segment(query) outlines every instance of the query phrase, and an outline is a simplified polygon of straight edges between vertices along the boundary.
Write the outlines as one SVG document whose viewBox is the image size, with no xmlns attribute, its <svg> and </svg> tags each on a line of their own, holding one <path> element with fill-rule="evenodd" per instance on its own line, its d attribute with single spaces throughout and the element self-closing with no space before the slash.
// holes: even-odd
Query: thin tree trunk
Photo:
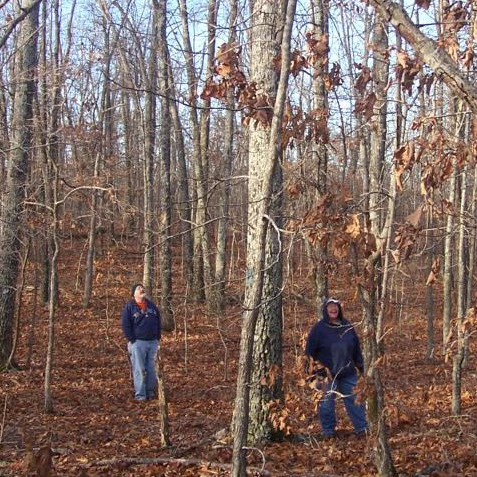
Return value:
<svg viewBox="0 0 477 477">
<path fill-rule="evenodd" d="M 45 369 L 44 392 L 44 408 L 46 413 L 54 413 L 54 408 L 51 384 L 52 383 L 55 328 L 56 294 L 57 280 L 57 264 L 59 252 L 58 227 L 58 202 L 57 198 L 58 190 L 58 170 L 55 166 L 54 179 L 54 183 L 52 188 L 53 196 L 53 209 L 51 213 L 51 222 L 50 226 L 51 242 L 54 246 L 51 260 L 50 279 L 49 316 L 48 314 L 48 343 Z"/>
<path fill-rule="evenodd" d="M 191 229 L 192 225 L 191 204 L 189 189 L 189 182 L 186 161 L 186 155 L 184 141 L 183 130 L 176 101 L 170 101 L 171 113 L 174 130 L 173 136 L 175 140 L 175 148 L 177 160 L 178 172 L 178 182 L 179 210 L 181 229 L 181 234 L 183 238 L 183 260 L 185 264 L 186 284 L 186 288 L 189 292 L 193 286 L 193 277 L 194 273 L 193 264 L 193 239 Z M 167 58 L 170 93 L 173 99 L 177 96 L 174 85 L 169 53 L 167 50 Z"/>
<path fill-rule="evenodd" d="M 446 354 L 451 327 L 452 297 L 452 276 L 453 246 L 453 238 L 454 218 L 453 214 L 448 214 L 446 220 L 444 254 L 443 277 L 443 354 Z M 456 186 L 457 178 L 456 180 L 457 173 L 455 165 L 453 162 L 453 170 L 449 186 L 449 203 L 454 204 L 455 202 Z"/>
<path fill-rule="evenodd" d="M 232 169 L 233 149 L 234 127 L 234 100 L 233 93 L 230 89 L 227 94 L 227 109 L 225 115 L 224 154 L 223 169 L 222 177 L 224 181 L 222 192 L 222 214 L 218 221 L 217 234 L 217 250 L 215 266 L 215 291 L 217 311 L 220 315 L 224 310 L 225 305 L 226 279 L 226 269 L 227 265 L 229 210 L 231 187 L 230 178 Z M 236 39 L 237 0 L 230 0 L 229 35 L 228 44 L 233 45 Z"/>
<path fill-rule="evenodd" d="M 186 0 L 180 0 L 179 3 L 182 23 L 188 85 L 190 100 L 190 106 L 189 110 L 192 127 L 192 158 L 194 174 L 195 194 L 196 192 L 195 201 L 194 228 L 193 283 L 191 292 L 192 298 L 196 301 L 201 301 L 206 297 L 210 305 L 210 295 L 211 279 L 211 274 L 210 264 L 204 264 L 204 257 L 208 257 L 209 248 L 208 246 L 207 229 L 205 225 L 206 217 L 206 191 L 205 174 L 201 154 L 201 134 L 199 121 L 197 111 L 197 81 L 192 53 L 192 45 L 189 32 L 188 15 Z M 204 244 L 207 244 L 207 250 L 202 249 Z"/>
<path fill-rule="evenodd" d="M 464 338 L 463 323 L 466 312 L 466 298 L 465 294 L 467 290 L 465 279 L 466 248 L 465 241 L 465 217 L 467 189 L 467 176 L 468 166 L 466 165 L 463 170 L 460 178 L 461 184 L 459 224 L 459 231 L 457 248 L 458 252 L 458 261 L 457 298 L 457 345 L 456 352 L 453 359 L 452 386 L 452 415 L 459 415 L 461 412 L 462 367 L 464 359 Z"/>
<path fill-rule="evenodd" d="M 104 158 L 110 157 L 112 146 L 112 106 L 110 85 L 111 67 L 111 51 L 109 30 L 104 17 L 102 17 L 103 25 L 105 45 L 105 53 L 106 59 L 104 76 L 104 84 L 102 92 L 99 126 L 103 134 L 101 140 L 99 151 L 95 154 L 94 169 L 93 176 L 96 184 L 100 177 L 101 167 Z M 100 208 L 101 198 L 101 193 L 97 190 L 93 190 L 91 200 L 91 214 L 89 231 L 88 236 L 88 248 L 86 256 L 85 281 L 83 300 L 83 308 L 87 308 L 90 303 L 93 285 L 94 265 L 97 245 L 96 245 L 98 221 L 98 213 Z"/>
<path fill-rule="evenodd" d="M 322 265 L 325 262 L 327 253 L 327 245 L 318 243 L 315 247 L 314 254 L 314 276 L 317 317 L 321 316 L 321 309 L 324 298 L 328 296 L 328 281 L 326 273 Z M 314 1 L 312 3 L 313 11 L 314 39 L 322 44 L 324 48 L 329 49 L 329 0 Z M 325 85 L 324 79 L 328 71 L 328 62 L 323 61 L 324 64 L 320 66 L 318 71 L 313 75 L 313 90 L 314 108 L 321 114 L 328 118 L 328 94 Z M 327 145 L 322 143 L 315 143 L 312 147 L 313 158 L 317 165 L 317 195 L 320 197 L 325 194 L 327 189 L 328 171 L 328 156 Z"/>
<path fill-rule="evenodd" d="M 170 137 L 171 121 L 169 98 L 170 93 L 168 71 L 168 58 L 166 44 L 167 40 L 166 31 L 166 23 L 167 13 L 166 0 L 160 1 L 154 0 L 154 22 L 157 22 L 157 28 L 160 38 L 159 45 L 160 76 L 159 80 L 162 97 L 161 104 L 161 122 L 159 146 L 161 151 L 160 184 L 159 196 L 161 213 L 160 228 L 160 255 L 161 287 L 160 291 L 161 299 L 162 326 L 164 330 L 172 330 L 174 326 L 174 319 L 172 305 L 172 249 L 171 238 L 172 212 L 171 189 L 171 163 L 170 159 L 171 145 Z"/>
<path fill-rule="evenodd" d="M 161 447 L 168 447 L 171 445 L 170 436 L 168 412 L 167 396 L 161 356 L 159 351 L 157 358 L 156 367 L 156 371 L 158 382 L 158 394 L 159 416 L 159 433 L 160 437 Z"/>
<path fill-rule="evenodd" d="M 92 193 L 91 212 L 90 224 L 88 236 L 88 246 L 86 256 L 85 279 L 83 302 L 83 308 L 87 308 L 90 304 L 92 289 L 94 269 L 95 250 L 96 246 L 97 228 L 97 217 L 98 197 L 98 193 L 95 189 Z M 98 152 L 95 157 L 94 170 L 94 176 L 97 180 L 99 176 L 100 153 Z"/>
</svg>

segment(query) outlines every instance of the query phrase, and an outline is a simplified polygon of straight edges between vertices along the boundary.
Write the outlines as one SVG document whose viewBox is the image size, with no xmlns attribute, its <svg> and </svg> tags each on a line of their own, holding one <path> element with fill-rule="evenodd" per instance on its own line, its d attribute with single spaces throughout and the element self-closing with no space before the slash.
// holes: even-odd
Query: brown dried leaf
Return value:
<svg viewBox="0 0 477 477">
<path fill-rule="evenodd" d="M 423 208 L 422 204 L 411 214 L 404 219 L 416 228 L 420 227 L 419 226 L 419 223 L 422 216 Z"/>
<path fill-rule="evenodd" d="M 417 6 L 426 10 L 428 9 L 431 3 L 431 0 L 415 0 L 415 3 Z"/>
<path fill-rule="evenodd" d="M 377 99 L 376 94 L 372 91 L 367 95 L 356 103 L 355 109 L 355 113 L 358 114 L 363 113 L 366 120 L 370 119 L 374 113 L 373 112 L 374 105 Z"/>
<path fill-rule="evenodd" d="M 362 94 L 365 90 L 367 85 L 371 80 L 371 71 L 368 67 L 360 65 L 361 64 L 355 64 L 355 67 L 362 70 L 360 74 L 357 78 L 355 82 L 355 88 L 358 92 Z"/>
<path fill-rule="evenodd" d="M 355 239 L 360 236 L 361 232 L 362 232 L 358 216 L 357 214 L 353 214 L 351 217 L 351 223 L 346 226 L 345 231 L 348 235 L 349 235 L 354 239 Z"/>
<path fill-rule="evenodd" d="M 426 282 L 426 286 L 432 285 L 436 280 L 440 270 L 441 264 L 440 257 L 435 257 L 437 258 L 434 258 L 428 278 Z"/>
</svg>

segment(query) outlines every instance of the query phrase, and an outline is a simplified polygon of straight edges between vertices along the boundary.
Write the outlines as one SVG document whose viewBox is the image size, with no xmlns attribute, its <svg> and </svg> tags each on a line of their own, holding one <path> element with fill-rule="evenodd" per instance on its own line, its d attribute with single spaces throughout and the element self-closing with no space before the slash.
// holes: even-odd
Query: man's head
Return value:
<svg viewBox="0 0 477 477">
<path fill-rule="evenodd" d="M 137 283 L 133 285 L 131 289 L 131 293 L 134 298 L 137 302 L 141 302 L 144 301 L 145 297 L 145 289 L 142 283 Z"/>
</svg>

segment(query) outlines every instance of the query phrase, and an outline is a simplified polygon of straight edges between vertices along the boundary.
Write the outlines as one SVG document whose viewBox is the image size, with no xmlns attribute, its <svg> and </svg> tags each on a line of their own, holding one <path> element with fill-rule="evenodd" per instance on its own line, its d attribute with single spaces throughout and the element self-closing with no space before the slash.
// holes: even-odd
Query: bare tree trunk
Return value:
<svg viewBox="0 0 477 477">
<path fill-rule="evenodd" d="M 465 216 L 467 193 L 467 175 L 468 167 L 466 164 L 461 174 L 459 228 L 458 243 L 457 247 L 458 253 L 458 259 L 457 302 L 457 345 L 456 352 L 453 358 L 452 387 L 452 415 L 459 415 L 461 412 L 461 402 L 462 372 L 464 357 L 465 340 L 464 338 L 463 323 L 466 312 L 466 298 L 465 294 L 467 290 L 465 279 L 466 269 L 466 259 L 465 228 L 466 230 Z"/>
<path fill-rule="evenodd" d="M 144 132 L 145 137 L 144 156 L 144 229 L 143 233 L 144 251 L 143 284 L 152 296 L 155 294 L 154 283 L 154 255 L 155 251 L 154 244 L 155 229 L 154 212 L 154 164 L 156 129 L 156 99 L 158 68 L 157 62 L 158 36 L 157 26 L 153 22 L 152 29 L 152 36 L 147 71 L 145 71 L 147 88 L 145 103 Z"/>
<path fill-rule="evenodd" d="M 318 243 L 315 247 L 314 254 L 314 271 L 315 291 L 317 315 L 320 316 L 323 299 L 328 296 L 328 280 L 323 265 L 325 261 L 327 253 L 327 245 Z M 329 0 L 319 1 L 313 0 L 312 4 L 313 10 L 313 29 L 314 39 L 322 44 L 322 48 L 329 49 Z M 324 79 L 328 71 L 328 61 L 323 61 L 322 64 L 318 65 L 318 69 L 313 76 L 313 91 L 314 107 L 319 113 L 328 118 L 328 94 L 325 85 Z M 328 157 L 327 145 L 322 143 L 315 143 L 312 147 L 313 161 L 317 163 L 317 194 L 319 198 L 327 191 Z"/>
<path fill-rule="evenodd" d="M 173 136 L 175 140 L 175 148 L 177 160 L 178 172 L 178 193 L 179 201 L 180 229 L 183 240 L 183 260 L 185 263 L 186 285 L 187 291 L 192 291 L 194 270 L 193 267 L 193 239 L 191 230 L 192 226 L 191 201 L 189 190 L 189 183 L 184 142 L 183 130 L 176 101 L 170 101 L 172 121 L 174 126 L 174 131 Z M 170 92 L 172 98 L 176 98 L 176 93 L 174 85 L 169 52 L 167 51 L 168 72 Z"/>
<path fill-rule="evenodd" d="M 387 215 L 383 225 L 383 217 L 381 203 L 383 199 L 383 171 L 387 130 L 386 123 L 387 103 L 388 63 L 385 57 L 388 48 L 387 29 L 377 17 L 373 29 L 373 90 L 376 96 L 373 121 L 371 128 L 369 171 L 369 214 L 371 231 L 376 240 L 376 251 L 365 260 L 364 271 L 366 286 L 358 285 L 359 292 L 364 311 L 364 343 L 367 374 L 374 384 L 373 393 L 367 398 L 369 423 L 376 442 L 374 448 L 374 459 L 379 477 L 397 476 L 388 443 L 385 418 L 384 391 L 380 371 L 375 364 L 381 355 L 383 321 L 384 317 L 385 299 L 384 294 L 387 290 L 387 272 L 382 276 L 377 276 L 379 272 L 379 264 L 383 261 L 382 250 L 389 244 L 395 204 L 395 179 L 391 176 L 391 196 L 388 202 Z M 377 316 L 377 304 L 380 300 L 381 314 Z M 355 273 L 357 273 L 357 258 L 355 258 Z"/>
<path fill-rule="evenodd" d="M 247 250 L 246 280 L 243 317 L 236 395 L 232 424 L 234 438 L 231 477 L 244 477 L 246 472 L 245 448 L 248 432 L 249 402 L 249 389 L 253 352 L 253 340 L 259 309 L 263 295 L 263 269 L 265 262 L 265 247 L 268 224 L 266 217 L 269 211 L 273 172 L 279 157 L 280 139 L 280 130 L 284 109 L 290 64 L 290 41 L 296 6 L 296 0 L 290 0 L 287 5 L 287 11 L 281 47 L 281 60 L 280 79 L 273 111 L 273 116 L 270 133 L 268 135 L 269 141 L 265 150 L 250 149 L 249 156 L 250 167 L 249 176 L 249 226 Z M 253 3 L 252 13 L 252 62 L 261 62 L 265 74 L 270 71 L 269 63 L 273 57 L 268 54 L 268 45 L 273 46 L 274 35 L 270 38 L 269 22 L 274 23 L 273 19 L 278 6 L 276 1 L 261 0 Z M 263 132 L 260 125 L 253 132 L 260 137 Z"/>
<path fill-rule="evenodd" d="M 427 346 L 426 359 L 429 361 L 434 358 L 435 349 L 434 328 L 434 304 L 433 283 L 429 283 L 426 287 L 426 303 L 427 325 Z M 431 273 L 435 258 L 434 247 L 434 240 L 431 233 L 428 231 L 432 229 L 433 222 L 432 213 L 428 213 L 428 217 L 426 231 L 426 243 L 428 244 L 427 261 L 427 269 L 428 275 Z"/>
<path fill-rule="evenodd" d="M 12 129 L 8 172 L 1 221 L 3 225 L 0 243 L 0 368 L 4 367 L 8 361 L 12 350 L 13 338 L 12 332 L 16 287 L 21 247 L 18 234 L 21 229 L 23 217 L 25 190 L 28 175 L 33 123 L 33 105 L 36 80 L 38 27 L 39 19 L 39 8 L 38 3 L 26 17 L 21 26 L 17 55 L 17 83 L 14 100 L 14 114 L 12 120 Z M 23 0 L 20 6 L 24 9 L 28 9 L 37 2 L 30 0 Z"/>
<path fill-rule="evenodd" d="M 190 118 L 192 125 L 192 137 L 194 179 L 196 195 L 196 201 L 194 221 L 194 231 L 193 282 L 191 294 L 195 301 L 202 301 L 205 297 L 210 305 L 212 302 L 211 292 L 212 276 L 210 264 L 210 246 L 207 228 L 205 224 L 207 213 L 207 196 L 205 171 L 203 167 L 201 133 L 197 110 L 197 82 L 192 53 L 192 45 L 189 32 L 188 15 L 186 0 L 179 0 L 183 31 L 183 35 L 190 100 Z"/>
<path fill-rule="evenodd" d="M 109 32 L 106 22 L 103 16 L 103 25 L 105 45 L 105 53 L 106 59 L 104 75 L 104 84 L 102 94 L 99 123 L 102 134 L 99 151 L 95 155 L 94 169 L 93 176 L 96 183 L 100 177 L 101 165 L 104 157 L 109 158 L 112 145 L 112 126 L 110 78 L 111 74 L 111 52 Z M 94 263 L 97 245 L 96 244 L 98 221 L 98 216 L 101 200 L 101 193 L 97 190 L 93 190 L 91 198 L 91 212 L 90 225 L 88 237 L 88 248 L 86 256 L 85 279 L 83 302 L 83 308 L 87 308 L 90 304 L 94 272 Z"/>
<path fill-rule="evenodd" d="M 453 238 L 454 218 L 453 214 L 448 214 L 446 220 L 444 255 L 443 278 L 443 354 L 445 355 L 447 349 L 449 337 L 451 329 L 452 295 L 452 279 L 453 243 Z M 449 202 L 454 205 L 455 201 L 457 174 L 455 164 L 453 164 L 453 170 L 449 186 Z"/>
<path fill-rule="evenodd" d="M 94 264 L 97 230 L 97 218 L 98 196 L 98 192 L 94 190 L 92 194 L 91 211 L 90 226 L 88 236 L 88 247 L 86 255 L 85 280 L 84 288 L 83 305 L 85 309 L 89 306 L 91 298 L 94 269 Z M 94 177 L 99 178 L 99 173 L 100 153 L 98 152 L 95 157 L 94 170 Z"/>
<path fill-rule="evenodd" d="M 222 175 L 224 182 L 222 190 L 222 216 L 219 217 L 217 231 L 217 250 L 215 266 L 215 291 L 217 311 L 219 314 L 223 312 L 225 305 L 226 277 L 226 269 L 228 245 L 228 220 L 231 186 L 230 179 L 232 169 L 234 126 L 234 100 L 233 93 L 230 89 L 227 94 L 227 109 L 225 115 L 225 125 L 224 144 L 225 148 Z M 237 0 L 230 0 L 230 10 L 229 25 L 230 30 L 227 44 L 232 45 L 236 39 Z"/>
<path fill-rule="evenodd" d="M 154 22 L 157 22 L 157 28 L 160 38 L 159 45 L 160 76 L 159 80 L 162 97 L 161 104 L 161 122 L 159 146 L 161 150 L 160 185 L 158 196 L 160 201 L 161 218 L 160 223 L 160 254 L 161 288 L 160 292 L 161 300 L 161 306 L 162 326 L 164 330 L 170 330 L 174 328 L 174 320 L 172 304 L 172 253 L 171 238 L 172 212 L 171 189 L 171 167 L 170 154 L 171 150 L 170 131 L 171 127 L 169 78 L 168 65 L 166 26 L 167 9 L 165 0 L 161 2 L 154 0 Z"/>
<path fill-rule="evenodd" d="M 250 398 L 249 428 L 248 437 L 249 443 L 253 445 L 262 440 L 279 440 L 285 435 L 284 430 L 279 427 L 272 417 L 279 414 L 278 406 L 282 405 L 284 396 L 283 387 L 283 358 L 282 343 L 283 321 L 282 294 L 283 281 L 282 276 L 282 239 L 280 231 L 283 225 L 282 215 L 282 194 L 283 182 L 281 164 L 277 162 L 275 168 L 272 180 L 272 201 L 270 207 L 270 217 L 273 223 L 268 225 L 265 249 L 265 267 L 263 281 L 262 302 L 260 307 L 255 330 Z"/>
<path fill-rule="evenodd" d="M 51 260 L 50 275 L 50 287 L 48 325 L 48 344 L 45 369 L 44 394 L 44 408 L 46 413 L 53 413 L 54 409 L 51 384 L 53 371 L 53 356 L 54 350 L 55 328 L 56 294 L 57 280 L 57 264 L 59 252 L 58 229 L 58 202 L 57 198 L 58 190 L 58 170 L 55 166 L 54 179 L 54 183 L 52 189 L 53 209 L 51 212 L 51 222 L 50 226 L 51 242 L 54 246 Z"/>
</svg>

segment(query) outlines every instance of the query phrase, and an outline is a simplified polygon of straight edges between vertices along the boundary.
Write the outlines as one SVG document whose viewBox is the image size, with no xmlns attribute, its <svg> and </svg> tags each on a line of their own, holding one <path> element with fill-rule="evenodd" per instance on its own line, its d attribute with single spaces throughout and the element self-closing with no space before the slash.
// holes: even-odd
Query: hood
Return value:
<svg viewBox="0 0 477 477">
<path fill-rule="evenodd" d="M 329 319 L 327 311 L 327 305 L 330 303 L 336 303 L 338 306 L 339 310 L 338 319 L 342 321 L 344 319 L 341 304 L 339 300 L 335 298 L 329 297 L 331 298 L 325 298 L 323 302 L 322 308 L 322 312 L 323 320 L 324 320 L 329 323 Z"/>
</svg>

